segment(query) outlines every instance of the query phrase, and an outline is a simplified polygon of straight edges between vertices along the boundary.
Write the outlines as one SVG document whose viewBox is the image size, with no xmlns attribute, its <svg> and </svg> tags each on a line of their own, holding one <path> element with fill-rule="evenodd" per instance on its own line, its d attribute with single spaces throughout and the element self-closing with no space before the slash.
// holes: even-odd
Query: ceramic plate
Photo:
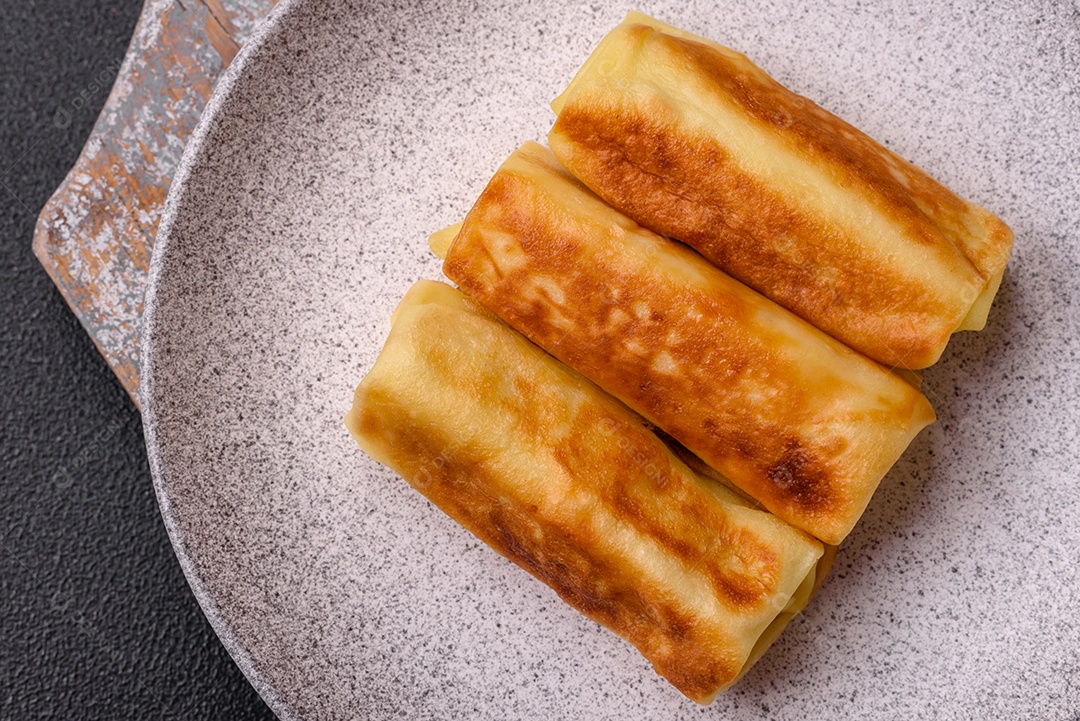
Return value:
<svg viewBox="0 0 1080 721">
<path fill-rule="evenodd" d="M 158 498 L 181 564 L 204 610 L 241 668 L 281 718 L 715 719 L 938 718 L 1074 718 L 1080 707 L 1080 493 L 1077 480 L 1080 416 L 1080 181 L 1080 43 L 1076 8 L 1065 2 L 974 3 L 821 1 L 798 8 L 787 2 L 643 2 L 640 10 L 743 51 L 784 83 L 821 103 L 1007 220 L 1016 231 L 1016 249 L 986 331 L 959 335 L 924 381 L 940 421 L 920 435 L 883 483 L 819 596 L 747 678 L 705 710 L 683 699 L 626 643 L 570 610 L 546 587 L 484 547 L 356 446 L 341 423 L 353 390 L 381 348 L 391 310 L 414 279 L 441 277 L 426 235 L 462 217 L 499 163 L 525 139 L 543 140 L 554 117 L 547 106 L 600 38 L 630 7 L 595 3 L 384 3 L 285 0 L 226 74 L 185 154 L 155 249 L 144 333 L 144 419 Z"/>
</svg>

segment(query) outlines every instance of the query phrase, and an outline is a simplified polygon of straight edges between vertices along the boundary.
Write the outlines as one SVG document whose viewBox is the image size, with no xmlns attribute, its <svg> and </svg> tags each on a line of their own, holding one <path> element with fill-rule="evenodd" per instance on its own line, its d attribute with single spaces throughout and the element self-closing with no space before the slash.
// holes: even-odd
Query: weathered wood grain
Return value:
<svg viewBox="0 0 1080 721">
<path fill-rule="evenodd" d="M 137 406 L 139 381 L 139 332 L 145 284 L 154 240 L 167 192 L 186 142 L 219 77 L 260 20 L 268 13 L 277 0 L 147 0 L 112 90 L 79 159 L 39 215 L 33 243 L 34 251 Z"/>
</svg>

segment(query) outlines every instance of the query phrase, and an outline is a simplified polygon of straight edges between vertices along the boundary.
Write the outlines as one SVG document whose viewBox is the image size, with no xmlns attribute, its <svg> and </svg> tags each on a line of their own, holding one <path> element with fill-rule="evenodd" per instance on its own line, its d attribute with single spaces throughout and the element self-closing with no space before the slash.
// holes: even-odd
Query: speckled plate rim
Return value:
<svg viewBox="0 0 1080 721">
<path fill-rule="evenodd" d="M 156 344 L 160 280 L 167 269 L 177 219 L 185 203 L 191 176 L 212 162 L 210 137 L 226 111 L 237 88 L 250 78 L 250 69 L 279 39 L 303 4 L 313 0 L 281 0 L 258 27 L 221 77 L 195 128 L 186 145 L 168 194 L 152 254 L 144 303 L 141 333 L 141 374 L 140 401 L 146 447 L 154 488 L 162 518 L 175 553 L 190 587 L 204 614 L 231 657 L 273 712 L 284 721 L 299 721 L 300 717 L 285 701 L 269 681 L 256 667 L 250 655 L 219 608 L 198 571 L 172 506 L 169 489 L 170 480 L 163 461 L 155 390 Z"/>
</svg>

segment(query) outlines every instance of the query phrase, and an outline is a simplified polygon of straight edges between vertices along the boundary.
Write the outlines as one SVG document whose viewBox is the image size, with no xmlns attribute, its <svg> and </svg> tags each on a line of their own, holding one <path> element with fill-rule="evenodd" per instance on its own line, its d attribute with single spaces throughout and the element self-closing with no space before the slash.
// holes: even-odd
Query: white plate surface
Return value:
<svg viewBox="0 0 1080 721">
<path fill-rule="evenodd" d="M 1017 232 L 1016 250 L 985 333 L 959 335 L 924 382 L 941 420 L 919 436 L 878 492 L 820 595 L 741 684 L 704 710 L 678 696 L 630 646 L 564 606 L 550 590 L 484 547 L 355 446 L 341 423 L 354 387 L 378 354 L 393 306 L 415 278 L 441 276 L 424 240 L 429 232 L 461 218 L 498 164 L 524 139 L 543 140 L 553 118 L 546 104 L 629 6 L 586 2 L 510 3 L 373 3 L 339 0 L 285 0 L 229 70 L 185 154 L 154 255 L 146 318 L 143 404 L 148 445 L 163 516 L 191 585 L 225 645 L 281 718 L 691 719 L 982 718 L 1076 719 L 1080 709 L 1080 440 L 1080 79 L 1078 11 L 1068 2 L 967 2 L 823 0 L 800 7 L 786 2 L 645 2 L 638 9 L 744 51 L 782 82 L 818 101 L 1007 220 Z"/>
</svg>

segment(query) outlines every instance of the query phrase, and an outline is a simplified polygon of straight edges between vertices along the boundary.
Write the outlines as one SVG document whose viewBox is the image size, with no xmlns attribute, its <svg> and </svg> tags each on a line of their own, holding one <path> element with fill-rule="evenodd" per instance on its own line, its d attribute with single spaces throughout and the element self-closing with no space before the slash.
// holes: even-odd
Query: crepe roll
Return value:
<svg viewBox="0 0 1080 721">
<path fill-rule="evenodd" d="M 396 311 L 384 349 L 357 389 L 345 424 L 361 447 L 373 458 L 388 466 L 472 534 L 555 590 L 569 605 L 633 643 L 663 677 L 691 699 L 706 704 L 755 662 L 792 616 L 805 606 L 820 571 L 831 560 L 821 543 L 763 510 L 755 509 L 721 485 L 695 474 L 629 409 L 446 284 L 422 280 L 411 289 Z"/>
<path fill-rule="evenodd" d="M 718 267 L 866 355 L 890 366 L 921 370 L 937 361 L 954 331 L 983 328 L 1013 244 L 1010 228 L 992 213 L 956 195 L 919 168 L 804 97 L 787 90 L 741 54 L 633 12 L 605 37 L 553 105 L 558 116 L 548 140 L 560 162 L 607 202 L 649 229 L 689 244 Z"/>
<path fill-rule="evenodd" d="M 935 418 L 929 403 L 917 388 L 896 373 L 858 353 L 718 269 L 686 246 L 656 235 L 607 205 L 559 165 L 549 149 L 528 142 L 499 168 L 448 246 L 443 272 L 472 297 L 535 342 L 661 428 L 777 516 L 830 544 L 838 544 L 856 523 L 880 481 L 919 430 Z M 433 246 L 445 245 L 445 236 L 436 236 Z"/>
</svg>

